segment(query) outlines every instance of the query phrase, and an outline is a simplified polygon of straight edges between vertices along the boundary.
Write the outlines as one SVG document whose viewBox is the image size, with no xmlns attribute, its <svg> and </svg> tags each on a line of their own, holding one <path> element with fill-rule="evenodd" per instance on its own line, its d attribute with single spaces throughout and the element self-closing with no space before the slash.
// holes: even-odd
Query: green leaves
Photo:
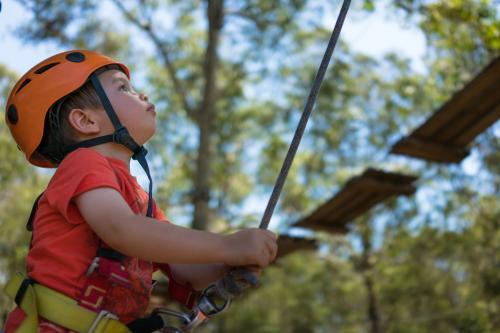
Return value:
<svg viewBox="0 0 500 333">
<path fill-rule="evenodd" d="M 363 9 L 367 10 L 367 11 L 371 12 L 375 10 L 375 4 L 373 0 L 365 0 L 363 3 Z"/>
<path fill-rule="evenodd" d="M 3 118 L 0 124 L 0 155 L 2 159 L 0 167 L 0 270 L 3 276 L 0 283 L 4 283 L 5 276 L 9 276 L 13 272 L 25 270 L 24 264 L 30 236 L 25 227 L 34 199 L 39 195 L 47 181 L 46 177 L 37 173 L 34 167 L 29 166 L 22 152 L 18 149 Z M 7 95 L 13 85 L 17 75 L 11 71 L 4 65 L 0 64 L 0 106 L 5 107 Z M 11 308 L 11 302 L 3 292 L 0 297 L 0 308 L 3 313 Z"/>
</svg>

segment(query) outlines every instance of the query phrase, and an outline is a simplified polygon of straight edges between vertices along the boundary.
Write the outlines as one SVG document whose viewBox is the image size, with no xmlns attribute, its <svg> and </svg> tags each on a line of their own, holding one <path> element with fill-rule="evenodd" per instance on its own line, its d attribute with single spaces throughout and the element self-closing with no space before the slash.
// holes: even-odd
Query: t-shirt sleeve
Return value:
<svg viewBox="0 0 500 333">
<path fill-rule="evenodd" d="M 48 186 L 45 194 L 49 205 L 61 213 L 68 222 L 76 224 L 83 222 L 81 217 L 75 205 L 71 205 L 71 200 L 77 196 L 93 189 L 105 187 L 112 188 L 120 192 L 120 187 L 115 174 L 109 163 L 104 156 L 93 150 L 92 149 L 79 149 L 71 153 L 62 161 Z"/>
</svg>

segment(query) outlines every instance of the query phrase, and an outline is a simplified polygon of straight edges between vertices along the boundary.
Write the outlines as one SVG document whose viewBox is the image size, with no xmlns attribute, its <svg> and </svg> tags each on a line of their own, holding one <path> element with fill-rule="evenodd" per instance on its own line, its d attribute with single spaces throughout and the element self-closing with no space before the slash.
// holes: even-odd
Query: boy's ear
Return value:
<svg viewBox="0 0 500 333">
<path fill-rule="evenodd" d="M 68 120 L 71 127 L 78 133 L 86 135 L 91 135 L 100 133 L 101 128 L 100 128 L 96 113 L 89 110 L 77 109 L 73 109 L 69 111 Z"/>
</svg>

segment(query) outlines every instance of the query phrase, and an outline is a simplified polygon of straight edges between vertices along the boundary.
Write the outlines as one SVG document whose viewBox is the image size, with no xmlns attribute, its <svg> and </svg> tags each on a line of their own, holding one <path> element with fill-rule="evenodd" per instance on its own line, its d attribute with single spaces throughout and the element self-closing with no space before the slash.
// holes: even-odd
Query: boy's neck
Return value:
<svg viewBox="0 0 500 333">
<path fill-rule="evenodd" d="M 90 148 L 95 150 L 105 156 L 123 161 L 127 166 L 130 171 L 130 161 L 133 154 L 129 149 L 119 144 L 113 143 L 107 143 L 96 146 Z"/>
</svg>

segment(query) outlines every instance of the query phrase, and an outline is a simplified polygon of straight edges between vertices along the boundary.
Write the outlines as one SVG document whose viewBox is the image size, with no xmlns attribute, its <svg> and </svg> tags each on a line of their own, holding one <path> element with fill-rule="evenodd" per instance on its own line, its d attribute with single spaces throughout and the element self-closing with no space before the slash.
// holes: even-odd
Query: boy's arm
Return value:
<svg viewBox="0 0 500 333">
<path fill-rule="evenodd" d="M 203 290 L 211 284 L 214 283 L 224 276 L 229 271 L 230 267 L 223 264 L 174 264 L 170 266 L 173 275 L 176 280 L 181 283 L 185 283 L 187 282 L 196 290 Z"/>
<path fill-rule="evenodd" d="M 119 192 L 110 188 L 99 188 L 83 193 L 74 199 L 81 213 L 85 220 L 101 239 L 114 249 L 126 255 L 160 263 L 181 264 L 195 263 L 199 264 L 212 263 L 222 263 L 232 266 L 254 265 L 265 267 L 273 260 L 277 253 L 276 237 L 273 233 L 266 230 L 254 229 L 243 230 L 230 235 L 221 235 L 199 230 L 195 230 L 161 222 L 154 219 L 134 214 Z"/>
</svg>

